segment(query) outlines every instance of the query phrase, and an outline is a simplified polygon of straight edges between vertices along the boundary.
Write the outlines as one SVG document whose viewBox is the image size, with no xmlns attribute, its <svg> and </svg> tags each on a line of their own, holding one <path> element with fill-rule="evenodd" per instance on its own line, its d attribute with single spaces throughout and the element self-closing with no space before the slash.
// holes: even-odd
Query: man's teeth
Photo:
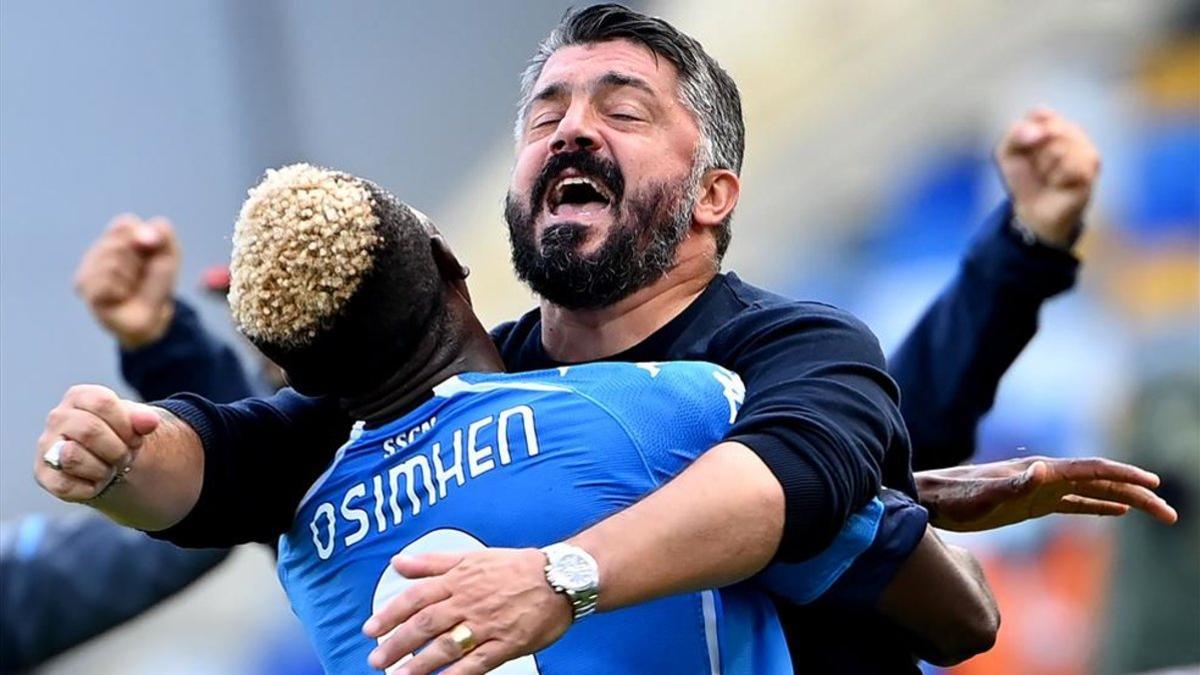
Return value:
<svg viewBox="0 0 1200 675">
<path fill-rule="evenodd" d="M 568 186 L 575 185 L 586 185 L 591 188 L 604 199 L 606 203 L 611 203 L 611 196 L 608 191 L 595 181 L 587 177 L 580 176 L 564 178 L 557 183 L 552 191 L 551 212 L 555 212 L 562 202 L 563 193 Z"/>
</svg>

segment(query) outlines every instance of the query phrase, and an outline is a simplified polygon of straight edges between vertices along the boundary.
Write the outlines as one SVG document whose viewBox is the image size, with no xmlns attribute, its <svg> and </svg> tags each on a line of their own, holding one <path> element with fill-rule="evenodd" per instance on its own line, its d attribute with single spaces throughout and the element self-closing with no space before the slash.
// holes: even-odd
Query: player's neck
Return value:
<svg viewBox="0 0 1200 675">
<path fill-rule="evenodd" d="M 392 420 L 408 412 L 427 399 L 435 387 L 451 377 L 466 372 L 503 372 L 504 364 L 494 344 L 469 307 L 463 303 L 452 301 L 447 305 L 447 315 L 438 329 L 428 331 L 412 355 L 380 385 L 365 395 L 342 399 L 342 405 L 353 418 L 366 421 L 370 424 Z"/>
<path fill-rule="evenodd" d="M 608 357 L 634 347 L 684 311 L 706 288 L 716 274 L 708 252 L 681 249 L 679 262 L 657 281 L 610 306 L 591 310 L 569 310 L 543 300 L 541 304 L 542 338 L 544 348 L 550 357 L 564 363 L 584 362 Z"/>
</svg>

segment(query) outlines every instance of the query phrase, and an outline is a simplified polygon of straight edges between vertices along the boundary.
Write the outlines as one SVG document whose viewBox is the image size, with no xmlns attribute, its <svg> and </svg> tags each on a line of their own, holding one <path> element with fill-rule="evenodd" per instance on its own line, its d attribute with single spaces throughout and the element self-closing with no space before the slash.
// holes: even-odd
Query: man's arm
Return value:
<svg viewBox="0 0 1200 675">
<path fill-rule="evenodd" d="M 1015 124 L 996 149 L 997 161 L 1012 198 L 993 213 L 971 245 L 954 280 L 932 304 L 890 360 L 890 372 L 903 391 L 902 410 L 913 442 L 912 467 L 917 470 L 950 466 L 966 460 L 974 453 L 976 426 L 993 404 L 999 381 L 1036 332 L 1039 311 L 1044 301 L 1074 286 L 1079 261 L 1070 253 L 1082 227 L 1082 217 L 1100 166 L 1097 151 L 1081 129 L 1048 110 L 1035 110 Z M 891 473 L 884 480 L 895 481 Z"/>
<path fill-rule="evenodd" d="M 991 648 L 995 641 L 1000 622 L 999 610 L 978 562 L 964 549 L 944 544 L 929 528 L 916 548 L 885 589 L 877 606 L 878 612 L 909 634 L 914 652 L 919 658 L 940 666 L 954 665 Z"/>
<path fill-rule="evenodd" d="M 133 349 L 120 348 L 119 355 L 122 376 L 143 400 L 155 400 L 186 392 L 197 394 L 217 403 L 226 403 L 253 396 L 254 392 L 232 347 L 208 333 L 193 309 L 178 298 L 172 300 L 174 307 L 171 322 L 166 331 L 158 340 Z"/>
<path fill-rule="evenodd" d="M 35 456 L 35 474 L 40 485 L 62 500 L 88 503 L 122 523 L 153 532 L 155 536 L 187 547 L 226 547 L 242 543 L 272 541 L 287 527 L 299 499 L 331 459 L 337 446 L 348 437 L 350 423 L 334 401 L 304 397 L 286 389 L 267 399 L 250 399 L 220 406 L 189 394 L 147 406 L 122 400 L 112 391 L 95 385 L 73 387 L 49 416 Z M 42 458 L 58 441 L 62 470 L 55 470 Z M 123 478 L 105 491 L 119 471 Z"/>
<path fill-rule="evenodd" d="M 785 494 L 785 517 L 776 558 L 787 563 L 802 560 L 824 550 L 853 514 L 879 493 L 884 462 L 908 462 L 908 439 L 898 407 L 899 391 L 886 372 L 884 358 L 874 335 L 859 320 L 836 308 L 814 303 L 780 303 L 744 311 L 715 334 L 710 354 L 725 360 L 720 364 L 737 373 L 745 383 L 745 401 L 735 423 L 723 440 L 748 446 L 771 471 Z M 720 494 L 720 482 L 706 486 L 709 494 Z M 910 485 L 892 485 L 910 492 Z"/>
<path fill-rule="evenodd" d="M 75 273 L 75 289 L 102 328 L 117 339 L 122 375 L 144 400 L 162 399 L 179 392 L 192 392 L 219 402 L 229 402 L 253 395 L 233 349 L 209 335 L 190 306 L 173 296 L 182 254 L 172 226 L 164 217 L 145 221 L 129 213 L 116 216 L 97 240 L 87 249 Z"/>
<path fill-rule="evenodd" d="M 188 551 L 117 525 L 92 514 L 76 514 L 70 517 L 29 516 L 15 523 L 0 525 L 0 588 L 4 589 L 0 606 L 0 673 L 24 672 L 73 647 L 139 615 L 198 580 L 228 557 L 229 550 Z M 63 598 L 60 603 L 46 598 Z"/>
</svg>

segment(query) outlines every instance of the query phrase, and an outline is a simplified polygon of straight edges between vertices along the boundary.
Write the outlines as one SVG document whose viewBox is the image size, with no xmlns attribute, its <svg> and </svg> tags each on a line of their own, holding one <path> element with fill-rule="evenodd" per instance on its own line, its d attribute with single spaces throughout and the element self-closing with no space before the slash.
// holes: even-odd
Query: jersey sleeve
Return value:
<svg viewBox="0 0 1200 675">
<path fill-rule="evenodd" d="M 744 386 L 739 376 L 725 368 L 706 362 L 679 361 L 658 363 L 610 364 L 594 373 L 580 390 L 609 413 L 624 429 L 636 445 L 654 482 L 661 484 L 671 479 L 707 450 L 720 442 L 736 420 L 745 394 Z"/>
<path fill-rule="evenodd" d="M 885 489 L 881 494 L 851 516 L 830 545 L 815 556 L 799 563 L 773 563 L 756 577 L 756 582 L 768 592 L 797 604 L 808 604 L 818 600 L 843 606 L 872 607 L 884 589 L 920 541 L 928 523 L 928 512 L 903 493 Z"/>
</svg>

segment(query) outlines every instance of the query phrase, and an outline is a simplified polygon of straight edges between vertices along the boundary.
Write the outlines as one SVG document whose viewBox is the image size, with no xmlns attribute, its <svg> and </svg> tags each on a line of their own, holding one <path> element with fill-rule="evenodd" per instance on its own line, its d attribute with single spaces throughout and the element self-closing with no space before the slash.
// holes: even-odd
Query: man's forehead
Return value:
<svg viewBox="0 0 1200 675">
<path fill-rule="evenodd" d="M 548 85 L 557 83 L 574 84 L 585 84 L 608 73 L 617 73 L 635 76 L 645 81 L 660 93 L 669 95 L 676 83 L 676 70 L 669 60 L 656 56 L 648 47 L 625 39 L 618 39 L 609 41 L 564 47 L 555 51 L 545 64 L 534 88 L 535 93 Z"/>
</svg>

